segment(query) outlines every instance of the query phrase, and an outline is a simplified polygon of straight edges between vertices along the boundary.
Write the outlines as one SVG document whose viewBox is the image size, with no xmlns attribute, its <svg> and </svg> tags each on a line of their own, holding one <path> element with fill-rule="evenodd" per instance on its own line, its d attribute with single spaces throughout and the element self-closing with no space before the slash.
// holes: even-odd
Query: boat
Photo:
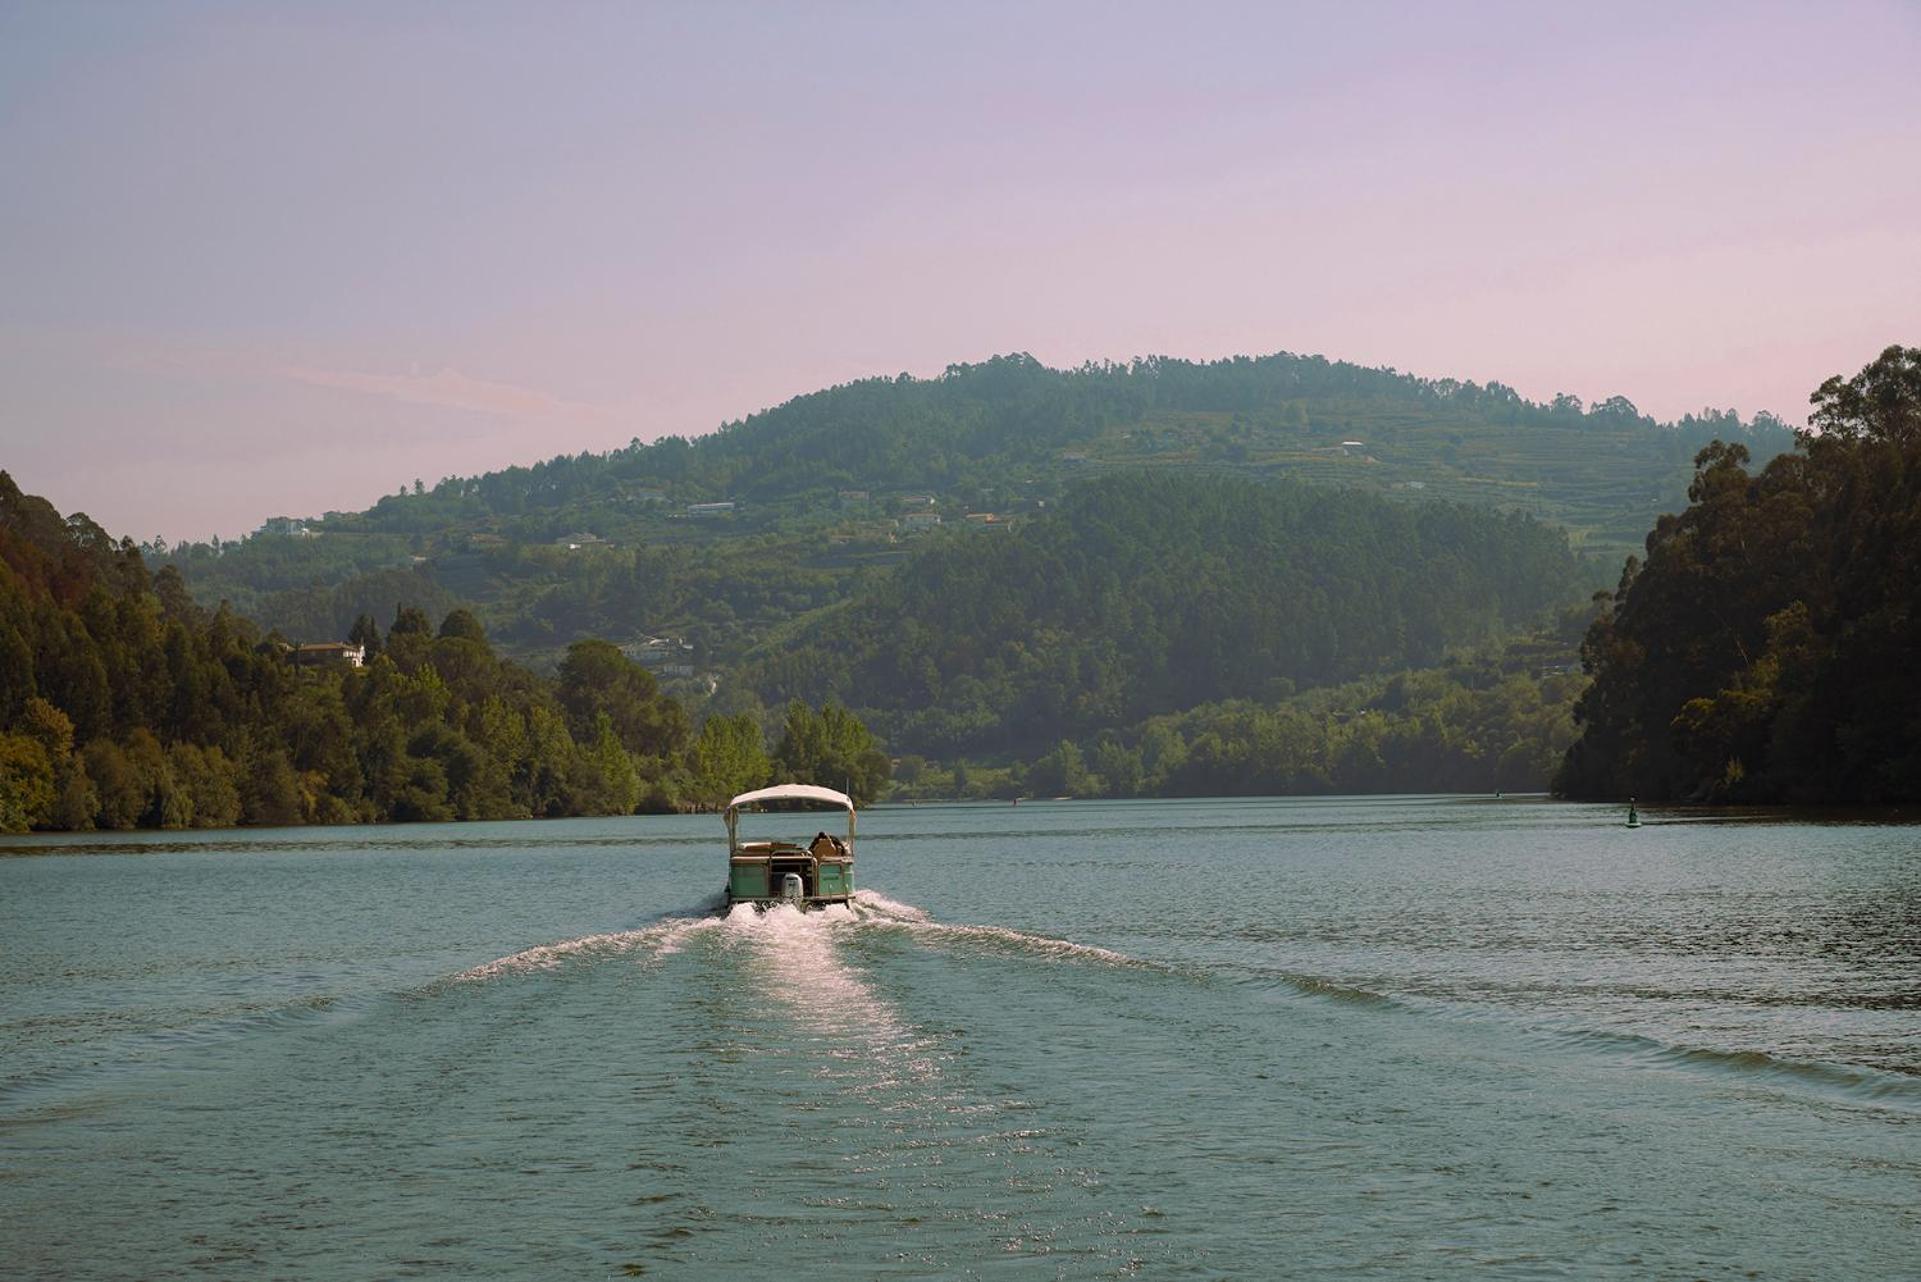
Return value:
<svg viewBox="0 0 1921 1282">
<path fill-rule="evenodd" d="M 787 903 L 803 910 L 850 902 L 854 892 L 855 803 L 844 793 L 814 785 L 784 784 L 739 794 L 727 804 L 724 814 L 728 837 L 728 872 L 726 898 L 729 907 L 746 902 L 760 908 Z M 807 807 L 828 807 L 846 811 L 846 837 L 822 830 L 805 843 L 775 840 L 740 840 L 741 812 L 756 809 L 798 810 Z"/>
</svg>

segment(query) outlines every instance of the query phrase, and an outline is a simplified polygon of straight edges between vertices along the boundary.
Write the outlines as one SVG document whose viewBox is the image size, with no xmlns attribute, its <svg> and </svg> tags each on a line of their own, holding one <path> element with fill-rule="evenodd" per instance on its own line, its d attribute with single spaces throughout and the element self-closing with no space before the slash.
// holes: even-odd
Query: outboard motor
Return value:
<svg viewBox="0 0 1921 1282">
<path fill-rule="evenodd" d="M 804 894 L 803 878 L 797 873 L 785 873 L 781 881 L 781 897 L 785 900 L 798 904 L 803 900 Z"/>
</svg>

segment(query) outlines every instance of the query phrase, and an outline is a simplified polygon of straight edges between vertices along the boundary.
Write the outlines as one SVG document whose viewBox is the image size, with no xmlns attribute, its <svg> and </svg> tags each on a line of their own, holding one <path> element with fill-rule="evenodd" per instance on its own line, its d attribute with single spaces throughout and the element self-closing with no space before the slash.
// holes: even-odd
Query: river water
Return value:
<svg viewBox="0 0 1921 1282">
<path fill-rule="evenodd" d="M 1921 827 L 1662 814 L 1630 832 L 1616 810 L 1521 799 L 1372 798 L 888 807 L 862 814 L 852 910 L 718 914 L 725 836 L 710 817 L 1 839 L 0 857 L 0 1276 L 28 1278 L 1633 1277 L 1892 1278 L 1921 1276 Z"/>
</svg>

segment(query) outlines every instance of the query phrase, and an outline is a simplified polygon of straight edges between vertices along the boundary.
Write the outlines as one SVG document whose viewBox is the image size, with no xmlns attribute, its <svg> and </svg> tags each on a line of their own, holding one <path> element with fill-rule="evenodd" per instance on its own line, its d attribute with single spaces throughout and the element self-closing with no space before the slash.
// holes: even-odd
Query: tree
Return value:
<svg viewBox="0 0 1921 1282">
<path fill-rule="evenodd" d="M 859 804 L 871 804 L 890 777 L 891 763 L 870 730 L 846 708 L 830 703 L 816 711 L 800 701 L 792 701 L 784 715 L 782 735 L 774 755 L 776 773 L 783 781 L 813 784 L 843 790 Z"/>
<path fill-rule="evenodd" d="M 1055 748 L 1032 764 L 1027 771 L 1027 785 L 1036 796 L 1085 796 L 1093 792 L 1092 783 L 1081 749 L 1070 741 L 1062 740 Z"/>
<path fill-rule="evenodd" d="M 438 634 L 441 639 L 453 638 L 471 641 L 485 645 L 487 639 L 484 628 L 471 612 L 463 608 L 459 608 L 447 613 Z"/>
<path fill-rule="evenodd" d="M 695 798 L 704 805 L 719 806 L 734 796 L 765 784 L 773 766 L 766 753 L 760 726 L 751 715 L 741 714 L 737 716 L 710 716 L 704 724 L 691 752 L 692 787 Z"/>
<path fill-rule="evenodd" d="M 53 768 L 42 745 L 25 734 L 0 733 L 0 832 L 18 833 L 45 824 L 52 814 L 56 799 Z"/>
<path fill-rule="evenodd" d="M 661 695 L 655 679 L 643 666 L 627 658 L 617 647 L 603 640 L 585 640 L 571 644 L 557 674 L 556 694 L 577 741 L 591 742 L 598 736 L 597 719 L 604 714 L 620 743 L 631 753 L 662 758 L 682 750 L 688 734 L 685 714 L 676 702 Z"/>
<path fill-rule="evenodd" d="M 431 636 L 433 631 L 431 622 L 424 610 L 405 604 L 397 606 L 395 619 L 389 630 L 389 637 L 396 637 L 404 635 L 420 635 Z"/>
<path fill-rule="evenodd" d="M 358 615 L 348 634 L 348 643 L 364 647 L 365 661 L 370 661 L 380 655 L 383 649 L 382 637 L 376 622 L 371 615 L 363 613 Z"/>
<path fill-rule="evenodd" d="M 1607 613 L 1592 623 L 1582 652 L 1594 682 L 1574 709 L 1582 730 L 1557 773 L 1556 789 L 1573 796 L 1635 795 L 1653 799 L 1749 801 L 1896 801 L 1921 797 L 1921 683 L 1914 679 L 1913 658 L 1921 649 L 1921 426 L 1921 350 L 1890 347 L 1852 379 L 1830 378 L 1813 394 L 1812 431 L 1753 476 L 1745 446 L 1715 441 L 1698 453 L 1688 510 L 1657 522 L 1644 567 L 1630 563 Z"/>
<path fill-rule="evenodd" d="M 1811 395 L 1810 427 L 1823 438 L 1851 441 L 1869 440 L 1905 447 L 1921 436 L 1921 348 L 1907 348 L 1891 346 L 1853 378 L 1830 377 Z"/>
</svg>

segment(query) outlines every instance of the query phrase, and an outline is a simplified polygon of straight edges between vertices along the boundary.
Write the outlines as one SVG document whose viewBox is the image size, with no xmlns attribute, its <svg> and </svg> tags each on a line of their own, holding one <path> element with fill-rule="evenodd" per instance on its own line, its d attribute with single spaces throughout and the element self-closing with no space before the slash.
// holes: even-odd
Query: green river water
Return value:
<svg viewBox="0 0 1921 1282">
<path fill-rule="evenodd" d="M 1280 1277 L 1889 1278 L 1921 1276 L 1921 827 L 1657 813 L 1631 832 L 1614 809 L 1521 799 L 1345 798 L 882 808 L 860 815 L 857 904 L 827 913 L 717 911 L 725 837 L 715 817 L 1 839 L 0 962 L 0 1275 L 9 1278 L 1275 1278 Z"/>
</svg>

